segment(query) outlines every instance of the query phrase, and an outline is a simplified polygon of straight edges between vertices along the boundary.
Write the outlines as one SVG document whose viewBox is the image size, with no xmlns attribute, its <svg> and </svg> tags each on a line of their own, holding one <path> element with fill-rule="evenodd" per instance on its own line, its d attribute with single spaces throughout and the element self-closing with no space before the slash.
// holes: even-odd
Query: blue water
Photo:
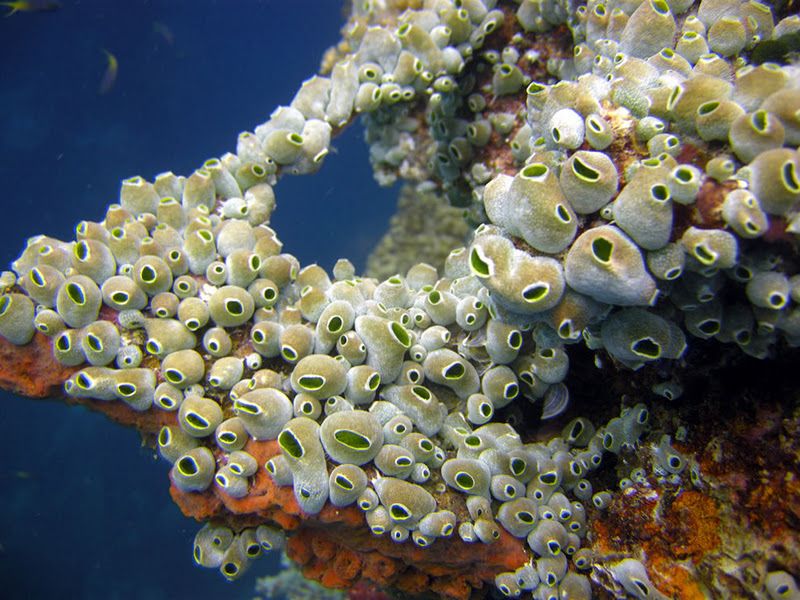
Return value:
<svg viewBox="0 0 800 600">
<path fill-rule="evenodd" d="M 0 263 L 4 269 L 19 254 L 27 237 L 40 233 L 72 240 L 74 227 L 81 219 L 102 220 L 106 205 L 117 200 L 120 179 L 138 174 L 150 178 L 165 169 L 187 175 L 206 159 L 235 149 L 236 134 L 264 121 L 278 104 L 288 104 L 302 80 L 316 72 L 323 50 L 337 41 L 343 17 L 335 1 L 175 0 L 62 0 L 63 7 L 54 13 L 20 14 L 0 21 L 0 204 Z M 136 431 L 124 429 L 89 411 L 59 403 L 20 399 L 5 393 L 0 396 L 0 591 L 1 598 L 251 598 L 254 578 L 278 569 L 277 558 L 261 558 L 244 578 L 230 585 L 216 572 L 193 566 L 191 542 L 199 525 L 181 515 L 168 496 L 168 465 L 140 444 Z M 329 270 L 338 256 L 349 256 L 360 269 L 394 207 L 394 194 L 373 183 L 360 127 L 355 126 L 338 139 L 321 172 L 313 177 L 285 178 L 277 185 L 278 209 L 272 221 L 285 247 L 305 264 L 317 261 Z M 118 79 L 108 94 L 97 94 L 106 61 L 103 48 L 119 59 Z"/>
</svg>

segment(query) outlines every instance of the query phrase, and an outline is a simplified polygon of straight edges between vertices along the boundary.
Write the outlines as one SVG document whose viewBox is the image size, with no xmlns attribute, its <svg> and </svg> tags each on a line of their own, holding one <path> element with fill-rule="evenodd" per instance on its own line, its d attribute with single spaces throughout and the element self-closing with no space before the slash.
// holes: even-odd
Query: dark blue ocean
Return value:
<svg viewBox="0 0 800 600">
<path fill-rule="evenodd" d="M 237 133 L 265 121 L 276 106 L 289 103 L 303 80 L 315 73 L 324 50 L 337 42 L 344 16 L 335 0 L 61 0 L 61 10 L 45 13 L 19 13 L 0 21 L 0 262 L 4 270 L 19 255 L 27 238 L 40 233 L 70 241 L 79 220 L 102 220 L 107 204 L 117 201 L 120 179 L 139 174 L 149 179 L 167 169 L 187 176 L 207 159 L 235 149 Z M 242 580 L 228 584 L 217 572 L 196 567 L 191 558 L 193 536 L 200 525 L 182 516 L 169 498 L 168 464 L 141 445 L 139 435 L 86 410 L 48 401 L 31 401 L 2 393 L 0 405 L 0 599 L 77 598 L 117 599 L 252 598 L 255 577 L 279 570 L 278 557 L 261 558 Z M 361 126 L 352 127 L 339 137 L 321 172 L 314 176 L 284 177 L 275 188 L 279 205 L 272 222 L 287 250 L 306 264 L 317 262 L 329 270 L 337 257 L 348 256 L 362 271 L 370 248 L 375 244 L 395 206 L 395 191 L 380 189 L 373 180 Z M 119 61 L 118 79 L 107 94 L 97 93 L 106 65 L 105 48 Z"/>
</svg>

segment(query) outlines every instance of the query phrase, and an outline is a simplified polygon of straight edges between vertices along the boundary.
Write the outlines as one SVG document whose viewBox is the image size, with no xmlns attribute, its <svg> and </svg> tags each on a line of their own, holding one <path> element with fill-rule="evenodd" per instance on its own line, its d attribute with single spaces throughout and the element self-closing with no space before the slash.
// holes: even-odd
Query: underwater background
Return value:
<svg viewBox="0 0 800 600">
<path fill-rule="evenodd" d="M 149 179 L 167 169 L 186 176 L 207 159 L 235 149 L 237 133 L 265 121 L 277 105 L 289 103 L 302 81 L 316 72 L 326 47 L 336 43 L 344 20 L 340 3 L 334 0 L 62 0 L 60 9 L 50 12 L 21 12 L 0 20 L 0 202 L 0 270 L 9 268 L 29 237 L 40 233 L 69 241 L 79 220 L 101 220 L 107 205 L 117 200 L 121 180 L 137 174 Z M 0 598 L 61 598 L 146 599 L 189 598 L 253 598 L 255 578 L 280 570 L 280 556 L 263 558 L 237 583 L 227 583 L 216 571 L 195 567 L 191 555 L 193 538 L 200 525 L 182 516 L 169 497 L 168 465 L 149 447 L 137 447 L 137 434 L 85 409 L 56 402 L 25 400 L 0 391 Z M 373 180 L 362 128 L 355 124 L 338 137 L 320 172 L 312 177 L 283 177 L 275 188 L 278 204 L 272 223 L 284 245 L 303 265 L 317 262 L 329 271 L 338 257 L 349 257 L 362 272 L 369 252 L 384 231 L 396 204 L 396 191 L 379 188 Z M 106 50 L 118 60 L 118 71 L 108 90 L 100 90 L 108 64 Z"/>
</svg>

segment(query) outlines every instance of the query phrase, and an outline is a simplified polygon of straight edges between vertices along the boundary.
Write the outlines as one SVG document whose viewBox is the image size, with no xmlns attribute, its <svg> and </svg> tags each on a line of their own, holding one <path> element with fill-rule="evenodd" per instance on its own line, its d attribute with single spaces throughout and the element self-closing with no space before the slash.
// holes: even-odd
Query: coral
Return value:
<svg viewBox="0 0 800 600">
<path fill-rule="evenodd" d="M 797 261 L 800 159 L 794 145 L 797 65 L 747 62 L 756 43 L 799 25 L 756 0 L 602 2 L 433 0 L 402 6 L 357 2 L 339 46 L 325 57 L 325 74 L 308 78 L 290 104 L 238 138 L 235 151 L 207 161 L 190 176 L 129 177 L 102 222 L 78 224 L 75 242 L 33 237 L 3 280 L 0 308 L 4 385 L 30 395 L 63 394 L 151 435 L 171 470 L 171 496 L 185 514 L 205 523 L 195 537 L 194 560 L 234 581 L 264 552 L 283 548 L 307 577 L 341 590 L 370 584 L 412 595 L 466 598 L 492 583 L 505 596 L 591 598 L 592 591 L 637 597 L 702 597 L 707 588 L 723 594 L 791 594 L 795 588 L 797 483 L 789 467 L 797 453 L 796 388 L 776 402 L 756 386 L 757 402 L 738 392 L 741 411 L 726 412 L 724 394 L 699 392 L 704 371 L 726 379 L 750 358 L 786 373 L 799 343 Z M 280 176 L 315 173 L 330 150 L 331 137 L 361 114 L 378 181 L 411 180 L 388 236 L 375 252 L 369 269 L 386 280 L 358 276 L 345 258 L 329 274 L 319 265 L 301 265 L 269 226 Z M 736 556 L 754 575 L 731 569 L 724 556 Z M 744 537 L 758 550 L 747 558 L 736 548 Z"/>
<path fill-rule="evenodd" d="M 441 272 L 451 250 L 464 244 L 470 229 L 461 216 L 462 211 L 456 207 L 450 206 L 431 191 L 423 192 L 416 191 L 409 185 L 404 185 L 399 193 L 396 213 L 391 218 L 388 230 L 370 253 L 365 274 L 379 280 L 386 279 L 397 273 L 405 273 L 423 257 L 425 261 Z"/>
</svg>

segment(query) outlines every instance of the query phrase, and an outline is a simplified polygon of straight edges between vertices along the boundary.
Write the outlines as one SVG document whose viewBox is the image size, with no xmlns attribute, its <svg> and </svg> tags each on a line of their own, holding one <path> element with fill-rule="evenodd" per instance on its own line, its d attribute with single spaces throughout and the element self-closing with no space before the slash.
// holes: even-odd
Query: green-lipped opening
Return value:
<svg viewBox="0 0 800 600">
<path fill-rule="evenodd" d="M 558 481 L 558 474 L 554 471 L 547 471 L 539 475 L 538 479 L 542 484 L 550 486 L 555 485 Z"/>
<path fill-rule="evenodd" d="M 470 266 L 474 275 L 485 278 L 491 276 L 491 267 L 490 263 L 482 259 L 477 248 L 473 248 L 470 254 Z"/>
<path fill-rule="evenodd" d="M 602 237 L 599 237 L 592 241 L 591 246 L 593 256 L 600 262 L 608 264 L 611 260 L 614 244 L 606 238 Z"/>
<path fill-rule="evenodd" d="M 354 488 L 354 484 L 345 476 L 341 474 L 337 474 L 337 475 L 334 479 L 335 484 L 341 488 L 347 491 L 352 491 Z"/>
<path fill-rule="evenodd" d="M 504 398 L 508 400 L 515 398 L 517 396 L 519 389 L 517 383 L 508 383 L 504 388 Z"/>
<path fill-rule="evenodd" d="M 706 117 L 704 116 L 709 115 L 719 108 L 719 103 L 715 99 L 710 102 L 705 102 L 697 107 L 697 115 L 701 117 Z"/>
<path fill-rule="evenodd" d="M 539 301 L 546 297 L 549 291 L 550 287 L 547 283 L 536 283 L 525 287 L 522 291 L 522 296 L 526 302 L 534 303 Z"/>
<path fill-rule="evenodd" d="M 720 321 L 713 319 L 709 319 L 702 322 L 698 325 L 698 329 L 702 332 L 707 335 L 714 335 L 720 331 Z"/>
<path fill-rule="evenodd" d="M 201 415 L 193 411 L 188 411 L 184 418 L 188 424 L 196 429 L 201 430 L 208 428 L 210 425 L 209 421 Z"/>
<path fill-rule="evenodd" d="M 773 309 L 780 309 L 785 305 L 787 300 L 785 296 L 778 293 L 774 293 L 769 296 L 768 301 L 770 305 Z"/>
<path fill-rule="evenodd" d="M 670 196 L 669 190 L 667 186 L 662 184 L 656 184 L 650 187 L 650 194 L 653 199 L 659 202 L 663 202 L 669 200 Z"/>
<path fill-rule="evenodd" d="M 190 456 L 183 456 L 178 460 L 177 467 L 179 473 L 185 476 L 192 476 L 196 475 L 199 471 L 199 466 L 194 458 Z"/>
<path fill-rule="evenodd" d="M 676 179 L 683 183 L 688 183 L 694 179 L 694 173 L 691 169 L 683 167 L 679 167 L 674 171 L 674 175 Z"/>
<path fill-rule="evenodd" d="M 310 374 L 298 377 L 298 385 L 308 391 L 316 391 L 322 388 L 326 382 L 326 378 L 322 376 Z"/>
<path fill-rule="evenodd" d="M 586 123 L 590 129 L 597 133 L 602 133 L 604 130 L 603 123 L 597 118 L 593 116 L 587 117 Z"/>
<path fill-rule="evenodd" d="M 253 416 L 257 416 L 261 414 L 262 410 L 260 406 L 256 403 L 250 402 L 241 398 L 239 398 L 234 401 L 234 408 L 237 413 L 242 413 Z"/>
<path fill-rule="evenodd" d="M 342 329 L 344 323 L 342 317 L 335 315 L 328 319 L 326 327 L 329 332 L 333 334 L 339 333 Z"/>
<path fill-rule="evenodd" d="M 392 518 L 397 521 L 404 521 L 410 519 L 412 515 L 411 511 L 404 505 L 400 503 L 393 503 L 390 507 L 389 511 Z"/>
<path fill-rule="evenodd" d="M 98 336 L 92 333 L 88 333 L 85 338 L 88 346 L 92 351 L 97 352 L 102 352 L 104 348 L 102 341 Z"/>
<path fill-rule="evenodd" d="M 531 513 L 527 511 L 521 510 L 516 513 L 517 520 L 523 523 L 528 524 L 532 524 L 535 520 L 535 516 Z"/>
<path fill-rule="evenodd" d="M 527 467 L 527 462 L 521 458 L 516 457 L 511 459 L 509 464 L 511 472 L 515 476 L 521 476 L 525 471 Z"/>
<path fill-rule="evenodd" d="M 456 380 L 460 379 L 465 375 L 466 369 L 461 362 L 453 362 L 442 370 L 442 374 L 446 380 Z"/>
<path fill-rule="evenodd" d="M 367 379 L 367 389 L 371 391 L 375 391 L 379 387 L 381 380 L 380 373 L 374 373 Z"/>
<path fill-rule="evenodd" d="M 757 110 L 751 115 L 750 120 L 752 126 L 757 132 L 762 134 L 766 132 L 768 125 L 768 116 L 767 111 L 761 110 Z"/>
<path fill-rule="evenodd" d="M 409 334 L 407 330 L 399 323 L 393 321 L 390 325 L 390 329 L 394 337 L 403 347 L 408 348 L 411 346 L 411 339 Z"/>
<path fill-rule="evenodd" d="M 477 448 L 481 446 L 481 440 L 479 436 L 473 435 L 469 435 L 463 439 L 465 445 L 473 448 Z"/>
<path fill-rule="evenodd" d="M 454 480 L 457 485 L 461 488 L 468 491 L 474 488 L 475 484 L 474 478 L 468 473 L 463 471 L 461 471 L 455 474 Z"/>
<path fill-rule="evenodd" d="M 81 306 L 85 305 L 86 301 L 85 293 L 83 288 L 80 284 L 73 282 L 69 282 L 66 286 L 65 290 L 68 297 L 77 305 Z"/>
<path fill-rule="evenodd" d="M 255 343 L 260 344 L 267 340 L 264 332 L 258 329 L 256 329 L 251 332 L 251 338 Z"/>
<path fill-rule="evenodd" d="M 278 439 L 279 446 L 290 456 L 296 459 L 302 458 L 305 454 L 304 449 L 299 439 L 295 435 L 295 434 L 288 430 L 284 430 L 279 434 Z"/>
<path fill-rule="evenodd" d="M 585 425 L 583 421 L 578 420 L 573 423 L 567 436 L 567 442 L 573 442 L 581 436 L 585 430 Z"/>
<path fill-rule="evenodd" d="M 287 361 L 292 362 L 296 360 L 298 356 L 297 352 L 290 346 L 284 345 L 281 349 L 281 354 Z"/>
<path fill-rule="evenodd" d="M 218 434 L 218 439 L 224 443 L 229 444 L 234 444 L 238 439 L 238 435 L 231 431 L 224 431 Z"/>
<path fill-rule="evenodd" d="M 680 85 L 676 85 L 673 89 L 668 98 L 666 106 L 667 110 L 670 111 L 674 108 L 683 93 L 683 87 Z"/>
<path fill-rule="evenodd" d="M 93 381 L 89 376 L 84 373 L 80 373 L 75 380 L 76 385 L 82 389 L 87 390 L 92 387 Z"/>
<path fill-rule="evenodd" d="M 653 7 L 654 11 L 662 15 L 667 15 L 670 13 L 669 4 L 664 0 L 651 0 L 651 6 Z"/>
<path fill-rule="evenodd" d="M 792 193 L 800 193 L 800 182 L 798 179 L 795 164 L 792 160 L 788 160 L 782 165 L 781 172 L 781 179 L 786 189 Z"/>
<path fill-rule="evenodd" d="M 369 438 L 353 430 L 340 429 L 334 432 L 334 438 L 343 445 L 353 450 L 361 451 L 369 449 L 371 445 L 371 442 Z"/>
<path fill-rule="evenodd" d="M 139 275 L 142 281 L 146 283 L 154 283 L 157 279 L 157 272 L 152 266 L 148 265 L 144 265 L 140 270 Z"/>
<path fill-rule="evenodd" d="M 71 342 L 68 334 L 65 332 L 59 335 L 55 342 L 55 346 L 58 351 L 64 352 L 68 352 L 71 348 Z M 4 312 L 10 302 L 7 296 L 4 296 L 0 301 L 0 316 Z"/>
<path fill-rule="evenodd" d="M 707 266 L 711 265 L 715 262 L 717 255 L 709 249 L 703 242 L 693 245 L 693 253 L 696 258 L 702 263 Z"/>
<path fill-rule="evenodd" d="M 412 459 L 407 456 L 400 456 L 395 459 L 395 465 L 398 467 L 404 468 L 412 465 L 413 463 Z"/>
<path fill-rule="evenodd" d="M 423 386 L 414 386 L 411 391 L 418 398 L 425 401 L 430 401 L 432 397 L 431 393 L 428 389 Z"/>
<path fill-rule="evenodd" d="M 228 314 L 235 317 L 241 316 L 244 312 L 244 307 L 241 301 L 237 299 L 227 299 L 225 302 L 225 309 Z"/>
<path fill-rule="evenodd" d="M 508 346 L 512 349 L 517 350 L 521 347 L 523 339 L 521 333 L 517 330 L 512 330 L 508 335 L 507 340 Z"/>
<path fill-rule="evenodd" d="M 637 355 L 649 359 L 658 359 L 661 355 L 661 346 L 656 341 L 649 337 L 645 337 L 635 341 L 631 345 L 631 351 Z"/>
<path fill-rule="evenodd" d="M 185 381 L 185 375 L 179 370 L 174 368 L 170 368 L 165 370 L 164 375 L 165 379 L 169 382 L 175 384 L 179 384 Z"/>
<path fill-rule="evenodd" d="M 393 430 L 395 434 L 401 435 L 405 433 L 407 428 L 405 424 L 401 423 L 397 423 L 394 427 Z"/>
<path fill-rule="evenodd" d="M 421 449 L 425 452 L 432 452 L 434 448 L 434 447 L 431 441 L 427 439 L 421 439 L 418 444 Z"/>
<path fill-rule="evenodd" d="M 479 410 L 480 414 L 485 418 L 490 418 L 493 413 L 493 408 L 491 404 L 486 402 L 480 403 Z"/>
<path fill-rule="evenodd" d="M 38 267 L 33 267 L 29 272 L 28 276 L 30 281 L 35 285 L 40 288 L 46 286 L 46 281 L 44 277 Z"/>
<path fill-rule="evenodd" d="M 261 546 L 256 542 L 250 542 L 247 546 L 245 550 L 245 554 L 250 558 L 255 558 L 259 556 L 261 552 Z"/>
<path fill-rule="evenodd" d="M 155 398 L 156 403 L 163 407 L 167 409 L 171 409 L 175 407 L 176 403 L 175 399 L 165 394 L 163 394 Z M 220 435 L 220 439 L 222 439 L 222 435 Z"/>
<path fill-rule="evenodd" d="M 572 171 L 578 179 L 591 183 L 599 181 L 600 177 L 600 172 L 592 168 L 588 165 L 578 158 L 574 158 L 572 164 Z"/>
<path fill-rule="evenodd" d="M 545 359 L 551 359 L 555 357 L 555 350 L 552 348 L 544 348 L 539 351 L 539 356 Z"/>
<path fill-rule="evenodd" d="M 158 439 L 157 439 L 159 446 L 163 448 L 168 446 L 171 442 L 171 432 L 168 426 L 163 426 L 160 430 L 158 435 Z"/>
<path fill-rule="evenodd" d="M 85 262 L 89 260 L 91 256 L 90 248 L 88 244 L 85 240 L 83 240 L 77 243 L 74 250 L 74 254 L 77 259 L 82 262 Z"/>
<path fill-rule="evenodd" d="M 639 589 L 641 597 L 649 597 L 652 591 L 649 585 L 645 582 L 635 577 L 629 577 L 629 580 L 633 582 L 635 586 Z"/>
<path fill-rule="evenodd" d="M 547 86 L 537 82 L 531 82 L 526 89 L 526 93 L 529 95 L 535 95 L 543 93 L 547 91 Z"/>
<path fill-rule="evenodd" d="M 523 168 L 520 172 L 521 176 L 528 179 L 540 178 L 546 175 L 549 171 L 548 167 L 542 163 L 533 163 Z M 554 136 L 554 139 L 558 140 Z"/>
</svg>

